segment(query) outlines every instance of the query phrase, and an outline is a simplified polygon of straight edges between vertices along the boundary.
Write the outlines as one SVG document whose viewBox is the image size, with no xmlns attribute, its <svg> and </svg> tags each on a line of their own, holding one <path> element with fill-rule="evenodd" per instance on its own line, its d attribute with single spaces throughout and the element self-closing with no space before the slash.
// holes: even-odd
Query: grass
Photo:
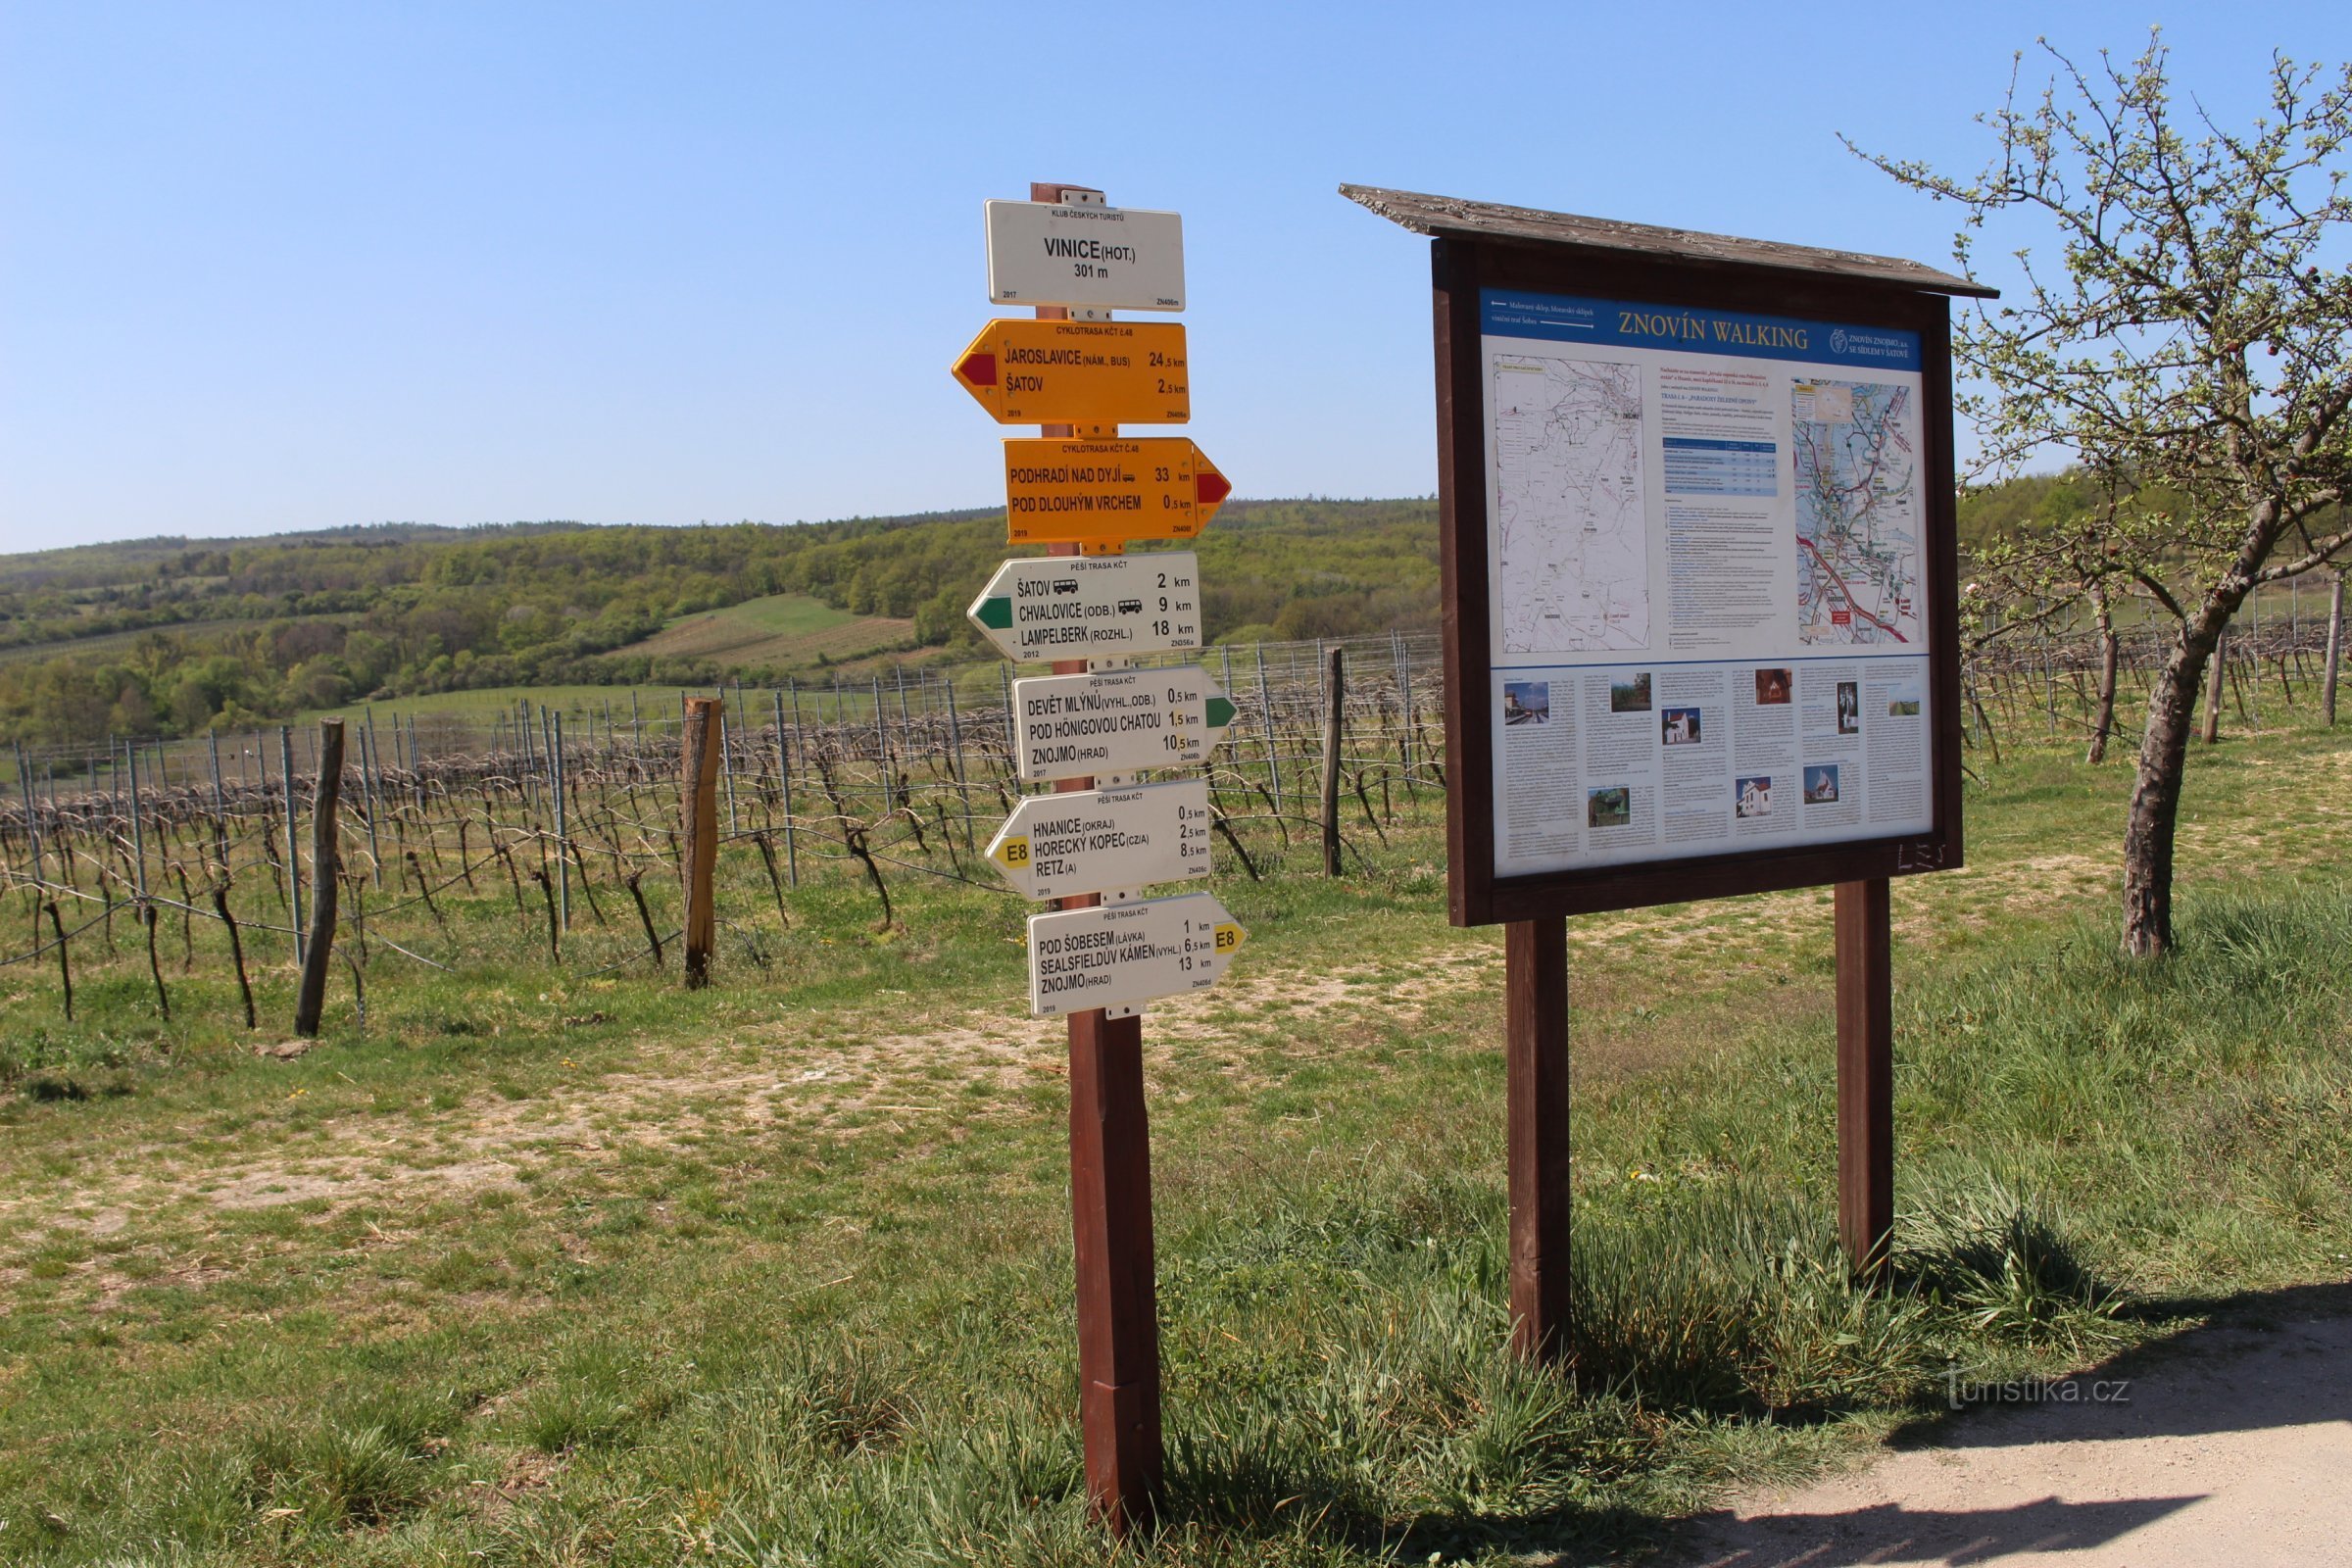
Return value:
<svg viewBox="0 0 2352 1568">
<path fill-rule="evenodd" d="M 1059 1034 L 1020 1017 L 1020 905 L 970 886 L 901 875 L 901 928 L 874 931 L 872 898 L 845 874 L 794 894 L 785 933 L 757 861 L 737 857 L 723 892 L 719 985 L 691 994 L 642 965 L 591 976 L 608 937 L 584 921 L 564 973 L 498 885 L 449 899 L 458 979 L 375 954 L 364 1030 L 339 984 L 324 1045 L 292 1061 L 255 1057 L 205 932 L 163 1026 L 137 944 L 76 975 L 77 1022 L 59 1019 L 50 972 L 0 968 L 0 1557 L 35 1563 L 1096 1563 L 1110 1553 L 1081 1502 Z M 1287 872 L 1260 885 L 1221 862 L 1216 887 L 1252 935 L 1226 986 L 1147 1018 L 1170 1464 L 1168 1516 L 1138 1558 L 1167 1564 L 1605 1561 L 1642 1548 L 1725 1488 L 1838 1462 L 1930 1411 L 1955 1363 L 1981 1381 L 2075 1367 L 2196 1320 L 2216 1298 L 2352 1273 L 2352 1015 L 2342 956 L 2352 949 L 2352 739 L 2281 728 L 2197 755 L 2182 836 L 2182 954 L 2153 966 L 2114 957 L 2115 845 L 2130 775 L 2024 747 L 1969 793 L 1969 869 L 1897 884 L 1898 1278 L 1860 1290 L 1836 1255 L 1827 890 L 1572 921 L 1577 1104 L 1576 1375 L 1513 1364 L 1505 1341 L 1498 942 L 1443 924 L 1441 840 L 1426 803 L 1345 882 Z M 267 932 L 252 937 L 265 1020 L 287 1016 L 292 971 Z"/>
<path fill-rule="evenodd" d="M 486 725 L 494 715 L 513 712 L 517 700 L 529 700 L 535 710 L 545 708 L 577 718 L 593 713 L 601 718 L 610 704 L 618 723 L 625 727 L 632 694 L 636 695 L 646 718 L 673 719 L 677 711 L 679 687 L 659 685 L 638 686 L 567 685 L 490 687 L 399 697 L 303 712 L 290 722 L 300 728 L 315 724 L 319 717 L 340 715 L 355 723 L 371 707 L 380 725 L 388 725 L 391 715 L 462 720 L 477 726 Z"/>
<path fill-rule="evenodd" d="M 755 599 L 710 612 L 677 618 L 655 634 L 623 649 L 619 653 L 705 660 L 729 667 L 761 668 L 805 667 L 815 663 L 821 654 L 828 661 L 852 659 L 911 643 L 913 621 L 881 616 L 858 616 L 803 594 L 780 594 Z"/>
</svg>

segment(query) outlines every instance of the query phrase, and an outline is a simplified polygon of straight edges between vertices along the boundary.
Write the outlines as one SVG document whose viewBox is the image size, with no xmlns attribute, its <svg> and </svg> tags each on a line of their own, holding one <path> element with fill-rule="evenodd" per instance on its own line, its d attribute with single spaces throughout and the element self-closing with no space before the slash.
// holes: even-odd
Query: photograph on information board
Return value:
<svg viewBox="0 0 2352 1568">
<path fill-rule="evenodd" d="M 1893 328 L 1491 289 L 1480 296 L 1486 416 L 1492 680 L 1503 723 L 1494 731 L 1494 874 L 1501 876 L 1893 836 L 1932 829 L 1922 347 L 1918 334 Z M 1521 718 L 1535 690 L 1546 693 L 1541 724 Z"/>
</svg>

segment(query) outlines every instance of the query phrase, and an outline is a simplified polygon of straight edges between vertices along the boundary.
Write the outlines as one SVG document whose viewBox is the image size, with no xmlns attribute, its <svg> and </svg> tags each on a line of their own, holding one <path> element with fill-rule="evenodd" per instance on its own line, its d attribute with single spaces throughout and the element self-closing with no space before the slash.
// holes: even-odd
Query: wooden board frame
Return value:
<svg viewBox="0 0 2352 1568">
<path fill-rule="evenodd" d="M 1943 294 L 1847 276 L 1795 274 L 1785 268 L 1680 262 L 1572 246 L 1496 242 L 1442 235 L 1431 242 L 1440 479 L 1450 918 L 1458 926 L 1494 924 L 1896 876 L 1961 866 L 1961 691 L 1957 617 L 1958 564 L 1948 300 Z M 1491 287 L 1751 313 L 1908 330 L 1920 334 L 1927 507 L 1924 545 L 1933 710 L 1929 766 L 1932 826 L 1926 833 L 1501 877 L 1494 874 L 1494 750 L 1488 484 L 1480 294 Z"/>
</svg>

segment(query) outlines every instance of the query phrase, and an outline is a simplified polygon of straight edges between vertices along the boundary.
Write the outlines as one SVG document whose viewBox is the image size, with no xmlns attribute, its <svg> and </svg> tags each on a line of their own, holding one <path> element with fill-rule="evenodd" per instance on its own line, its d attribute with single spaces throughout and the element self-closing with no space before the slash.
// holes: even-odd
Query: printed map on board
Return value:
<svg viewBox="0 0 2352 1568">
<path fill-rule="evenodd" d="M 1642 382 L 1639 366 L 1601 361 L 1500 356 L 1494 361 L 1493 392 L 1499 630 L 1506 653 L 1542 653 L 1646 649 L 1649 641 L 1648 535 L 1642 458 Z"/>
<path fill-rule="evenodd" d="M 1905 386 L 1860 382 L 1797 381 L 1791 391 L 1798 556 L 1798 628 L 1806 644 L 1920 643 L 1921 586 L 1920 519 L 1915 495 L 1916 447 L 1909 431 L 1916 400 Z"/>
</svg>

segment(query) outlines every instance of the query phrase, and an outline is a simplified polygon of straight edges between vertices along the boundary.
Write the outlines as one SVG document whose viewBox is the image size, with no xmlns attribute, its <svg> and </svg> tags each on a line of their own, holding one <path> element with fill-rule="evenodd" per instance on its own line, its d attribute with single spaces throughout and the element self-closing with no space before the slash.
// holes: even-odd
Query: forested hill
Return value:
<svg viewBox="0 0 2352 1568">
<path fill-rule="evenodd" d="M 1001 509 L 792 525 L 592 526 L 556 522 L 461 529 L 391 525 L 237 540 L 154 539 L 0 558 L 0 740 L 85 744 L 116 734 L 192 734 L 214 724 L 238 726 L 364 697 L 520 684 L 710 681 L 725 672 L 759 680 L 798 671 L 792 663 L 752 666 L 638 647 L 679 617 L 786 594 L 858 617 L 889 617 L 898 653 L 980 651 L 962 612 L 1005 552 Z M 1435 624 L 1438 585 L 1433 500 L 1229 502 L 1200 541 L 1208 634 L 1228 641 L 1347 635 Z"/>
<path fill-rule="evenodd" d="M 360 698 L 526 684 L 657 682 L 699 685 L 730 673 L 756 682 L 804 672 L 826 661 L 817 637 L 796 656 L 790 636 L 758 641 L 757 662 L 696 649 L 726 640 L 657 636 L 681 618 L 743 605 L 746 617 L 781 606 L 767 620 L 862 617 L 860 648 L 907 658 L 981 653 L 962 612 L 1005 552 L 999 509 L 788 525 L 600 526 L 551 521 L 456 529 L 392 523 L 234 541 L 159 538 L 0 558 L 0 739 L 83 746 L 114 734 L 190 734 L 216 724 L 237 727 Z M 1354 635 L 1436 625 L 1439 582 L 1434 500 L 1228 502 L 1200 541 L 1208 636 L 1230 642 Z M 2039 515 L 2088 504 L 2066 477 L 2030 477 L 1963 500 L 1963 544 L 2032 527 Z"/>
</svg>

